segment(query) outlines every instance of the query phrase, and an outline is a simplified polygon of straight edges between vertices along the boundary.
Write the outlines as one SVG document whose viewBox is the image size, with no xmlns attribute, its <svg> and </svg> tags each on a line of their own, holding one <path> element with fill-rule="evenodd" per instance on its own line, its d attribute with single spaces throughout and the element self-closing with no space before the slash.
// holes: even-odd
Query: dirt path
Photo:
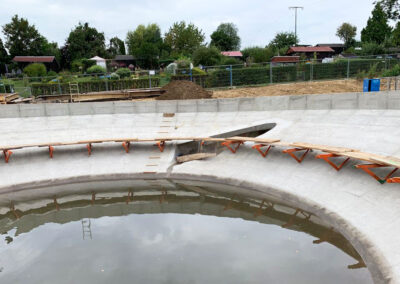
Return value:
<svg viewBox="0 0 400 284">
<path fill-rule="evenodd" d="M 238 88 L 213 91 L 213 98 L 223 98 L 246 97 L 268 96 L 291 95 L 316 94 L 336 93 L 355 92 L 361 92 L 363 87 L 363 82 L 355 80 L 334 80 L 332 81 L 304 82 L 272 85 L 268 86 L 256 87 Z"/>
</svg>

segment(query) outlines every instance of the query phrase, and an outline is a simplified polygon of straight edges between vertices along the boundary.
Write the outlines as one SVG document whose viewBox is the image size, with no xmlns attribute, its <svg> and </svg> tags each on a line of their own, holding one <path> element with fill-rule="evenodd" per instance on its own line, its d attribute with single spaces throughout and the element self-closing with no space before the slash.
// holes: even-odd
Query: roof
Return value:
<svg viewBox="0 0 400 284">
<path fill-rule="evenodd" d="M 114 60 L 121 61 L 127 61 L 134 60 L 134 56 L 130 55 L 116 55 L 114 59 Z"/>
<path fill-rule="evenodd" d="M 276 63 L 278 62 L 283 63 L 288 63 L 299 62 L 300 58 L 299 56 L 274 56 L 271 60 L 271 62 Z"/>
<path fill-rule="evenodd" d="M 331 44 L 327 43 L 329 44 L 317 44 L 316 47 L 324 47 L 339 48 L 344 48 L 345 46 L 344 44 L 340 43 L 329 43 Z"/>
<path fill-rule="evenodd" d="M 319 47 L 313 47 L 311 46 L 307 47 L 303 47 L 295 46 L 297 47 L 292 47 L 288 50 L 287 54 L 296 53 L 301 53 L 318 52 L 332 52 L 333 54 L 334 50 L 333 49 L 327 46 Z"/>
<path fill-rule="evenodd" d="M 90 59 L 90 60 L 99 61 L 107 61 L 105 59 L 98 56 L 96 56 L 91 58 Z"/>
<path fill-rule="evenodd" d="M 51 63 L 55 60 L 55 56 L 15 56 L 13 59 L 14 62 L 19 62 L 36 63 Z"/>
<path fill-rule="evenodd" d="M 223 54 L 221 55 L 232 57 L 241 57 L 244 55 L 239 51 L 224 51 L 220 53 Z"/>
</svg>

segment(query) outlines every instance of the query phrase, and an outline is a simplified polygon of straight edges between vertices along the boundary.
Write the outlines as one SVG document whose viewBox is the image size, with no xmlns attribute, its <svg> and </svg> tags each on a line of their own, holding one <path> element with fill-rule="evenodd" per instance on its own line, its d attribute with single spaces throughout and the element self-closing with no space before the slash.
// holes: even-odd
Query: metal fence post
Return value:
<svg viewBox="0 0 400 284">
<path fill-rule="evenodd" d="M 272 64 L 270 61 L 270 84 L 274 83 L 273 82 L 273 75 Z"/>
<path fill-rule="evenodd" d="M 149 88 L 151 89 L 152 88 L 151 81 L 151 76 L 149 72 Z"/>
<path fill-rule="evenodd" d="M 233 87 L 233 76 L 232 69 L 232 65 L 230 65 L 230 87 Z"/>
<path fill-rule="evenodd" d="M 60 82 L 61 81 L 57 78 L 59 93 L 61 96 L 62 92 Z"/>
<path fill-rule="evenodd" d="M 193 82 L 193 77 L 192 68 L 190 68 L 190 81 Z"/>
<path fill-rule="evenodd" d="M 348 57 L 347 68 L 347 79 L 349 79 L 350 75 L 350 60 Z"/>
</svg>

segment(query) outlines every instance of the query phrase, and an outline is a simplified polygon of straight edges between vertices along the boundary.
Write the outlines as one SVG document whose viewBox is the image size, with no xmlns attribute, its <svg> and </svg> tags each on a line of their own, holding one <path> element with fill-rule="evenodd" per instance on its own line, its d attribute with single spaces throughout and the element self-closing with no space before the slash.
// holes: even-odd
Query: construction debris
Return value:
<svg viewBox="0 0 400 284">
<path fill-rule="evenodd" d="M 12 93 L 10 94 L 8 93 L 4 94 L 0 94 L 0 104 L 7 104 L 12 102 L 20 98 L 18 94 L 16 93 Z"/>
<path fill-rule="evenodd" d="M 181 156 L 176 157 L 177 162 L 179 163 L 183 163 L 191 161 L 204 159 L 214 157 L 216 156 L 216 153 L 195 153 L 197 154 L 193 154 Z"/>
</svg>

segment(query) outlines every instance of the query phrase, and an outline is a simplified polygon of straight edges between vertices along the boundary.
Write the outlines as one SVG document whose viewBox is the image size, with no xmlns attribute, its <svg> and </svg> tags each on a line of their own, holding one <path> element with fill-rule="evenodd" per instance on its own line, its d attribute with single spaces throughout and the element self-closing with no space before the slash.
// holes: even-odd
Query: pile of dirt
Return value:
<svg viewBox="0 0 400 284">
<path fill-rule="evenodd" d="M 172 81 L 161 89 L 165 91 L 162 95 L 156 99 L 161 100 L 177 100 L 198 99 L 204 99 L 212 97 L 212 93 L 204 89 L 200 86 L 192 82 L 188 81 Z"/>
</svg>

